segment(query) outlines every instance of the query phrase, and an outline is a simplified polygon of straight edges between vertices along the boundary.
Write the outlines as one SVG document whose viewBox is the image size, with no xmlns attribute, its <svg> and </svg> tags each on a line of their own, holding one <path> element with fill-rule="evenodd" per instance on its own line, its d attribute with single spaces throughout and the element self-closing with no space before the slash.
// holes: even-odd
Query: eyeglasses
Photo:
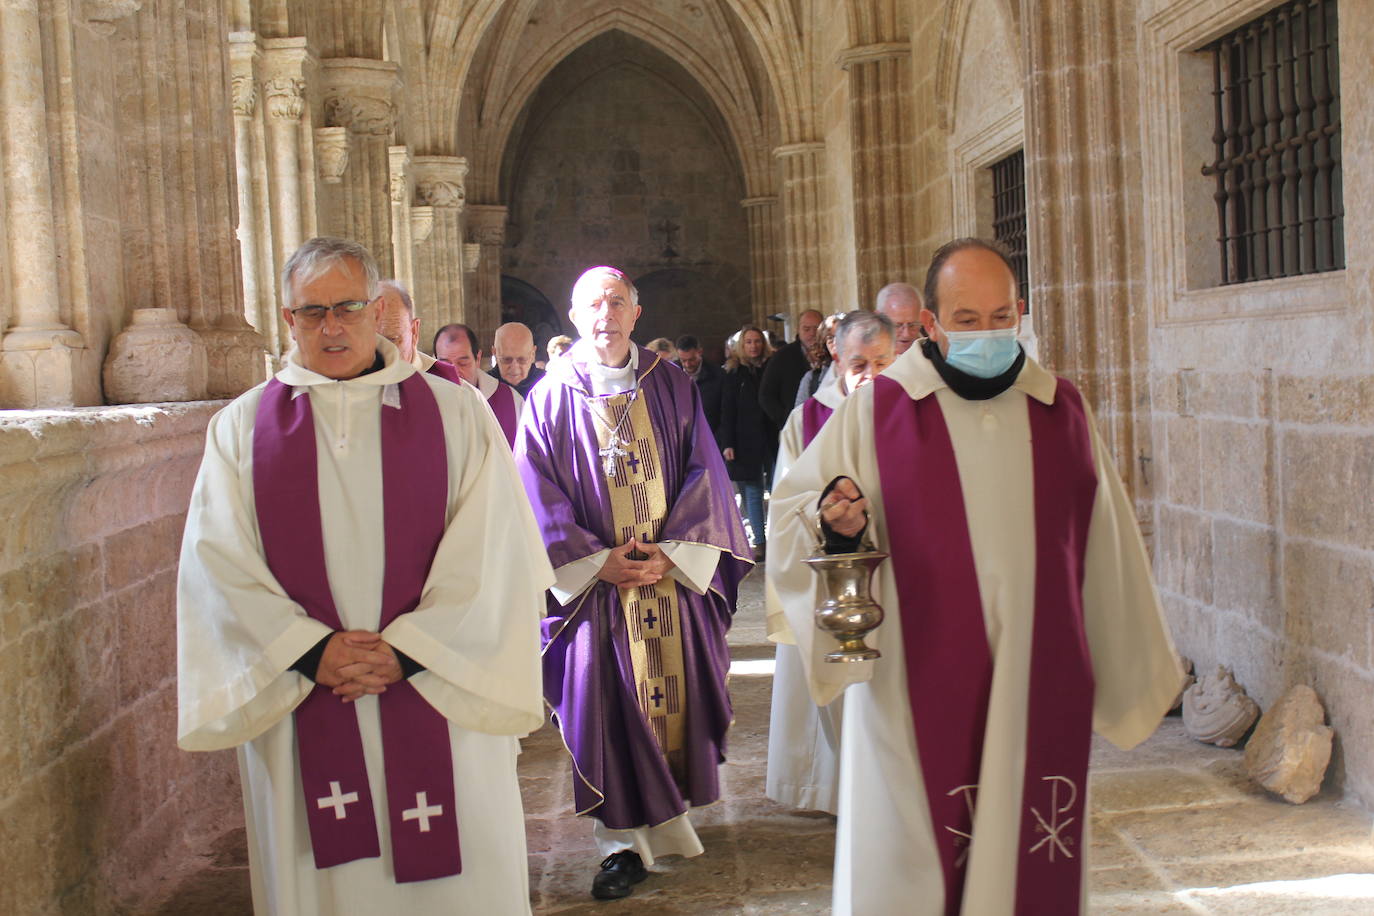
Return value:
<svg viewBox="0 0 1374 916">
<path fill-rule="evenodd" d="M 337 321 L 343 324 L 352 324 L 361 320 L 370 302 L 363 300 L 348 300 L 330 306 L 318 305 L 310 305 L 289 309 L 301 327 L 312 328 L 320 326 L 325 320 L 326 314 L 332 311 Z"/>
<path fill-rule="evenodd" d="M 894 328 L 900 332 L 920 332 L 922 325 L 918 320 L 914 322 L 909 322 L 895 323 Z"/>
</svg>

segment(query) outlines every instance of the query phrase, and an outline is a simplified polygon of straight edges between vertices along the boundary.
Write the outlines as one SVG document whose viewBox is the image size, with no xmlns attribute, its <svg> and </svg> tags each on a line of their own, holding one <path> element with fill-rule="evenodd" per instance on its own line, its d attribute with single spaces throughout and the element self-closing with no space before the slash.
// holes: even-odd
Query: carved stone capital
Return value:
<svg viewBox="0 0 1374 916">
<path fill-rule="evenodd" d="M 324 87 L 324 112 L 328 126 L 344 127 L 355 133 L 374 136 L 388 136 L 394 131 L 396 113 L 395 96 L 401 85 L 397 64 L 393 62 L 358 58 L 333 58 L 321 61 Z"/>
<path fill-rule="evenodd" d="M 468 208 L 467 215 L 467 227 L 470 241 L 483 245 L 498 246 L 504 245 L 505 239 L 508 208 L 498 205 L 475 205 Z"/>
<path fill-rule="evenodd" d="M 233 111 L 236 116 L 252 117 L 256 109 L 257 97 L 257 89 L 256 82 L 251 75 L 234 75 L 231 81 L 231 94 Z"/>
<path fill-rule="evenodd" d="M 388 148 L 389 194 L 391 202 L 395 205 L 404 205 L 410 202 L 412 169 L 412 159 L 409 148 L 404 145 L 393 145 Z"/>
<path fill-rule="evenodd" d="M 417 181 L 417 199 L 424 205 L 442 208 L 451 207 L 463 208 L 465 201 L 465 188 L 460 184 L 432 178 Z"/>
<path fill-rule="evenodd" d="M 299 120 L 304 110 L 304 100 L 305 84 L 303 79 L 288 77 L 279 77 L 266 81 L 263 85 L 266 109 L 270 117 L 292 121 Z"/>
<path fill-rule="evenodd" d="M 320 180 L 327 184 L 335 184 L 340 182 L 348 164 L 349 157 L 348 133 L 346 128 L 338 127 L 317 128 L 313 131 L 314 139 L 315 157 Z"/>
<path fill-rule="evenodd" d="M 414 168 L 416 180 L 416 198 L 423 205 L 437 207 L 451 207 L 462 208 L 467 200 L 464 180 L 468 170 L 468 162 L 464 157 L 442 156 L 419 156 L 414 159 Z"/>
</svg>

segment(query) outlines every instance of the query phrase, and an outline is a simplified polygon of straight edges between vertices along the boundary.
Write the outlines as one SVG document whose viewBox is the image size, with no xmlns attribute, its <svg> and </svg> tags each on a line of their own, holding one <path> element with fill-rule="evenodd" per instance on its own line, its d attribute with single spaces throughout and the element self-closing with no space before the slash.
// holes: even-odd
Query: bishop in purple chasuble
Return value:
<svg viewBox="0 0 1374 916">
<path fill-rule="evenodd" d="M 597 398 L 590 382 L 589 349 L 577 347 L 549 365 L 548 376 L 529 393 L 516 443 L 516 461 L 556 570 L 630 541 L 702 545 L 720 552 L 708 585 L 699 593 L 668 576 L 651 586 L 622 589 L 598 579 L 563 604 L 551 593 L 543 630 L 544 695 L 573 760 L 575 810 L 615 830 L 657 826 L 719 798 L 718 766 L 723 760 L 732 711 L 726 685 L 729 660 L 725 637 L 735 608 L 738 585 L 751 566 L 750 552 L 722 458 L 703 415 L 697 387 L 680 369 L 639 348 L 634 390 Z"/>
</svg>

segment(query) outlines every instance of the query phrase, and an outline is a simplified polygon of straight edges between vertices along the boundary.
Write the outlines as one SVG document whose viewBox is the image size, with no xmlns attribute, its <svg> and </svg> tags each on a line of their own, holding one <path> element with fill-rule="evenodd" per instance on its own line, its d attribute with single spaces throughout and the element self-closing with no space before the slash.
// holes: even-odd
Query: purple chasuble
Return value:
<svg viewBox="0 0 1374 916">
<path fill-rule="evenodd" d="M 497 387 L 488 400 L 489 405 L 496 417 L 504 433 L 509 446 L 513 448 L 518 424 L 518 419 L 515 401 L 515 389 L 504 382 L 498 382 Z"/>
<path fill-rule="evenodd" d="M 833 409 L 827 406 L 814 396 L 805 401 L 803 407 L 802 440 L 804 448 L 808 446 L 833 413 Z"/>
<path fill-rule="evenodd" d="M 667 507 L 659 538 L 713 546 L 722 552 L 709 588 L 703 596 L 670 579 L 679 607 L 684 674 L 685 742 L 683 778 L 675 778 L 638 703 L 626 622 L 619 590 L 600 579 L 564 607 L 550 593 L 543 628 L 544 694 L 573 760 L 575 810 L 617 830 L 657 825 L 719 798 L 718 766 L 724 759 L 725 735 L 734 716 L 726 686 L 730 658 L 725 636 L 734 613 L 739 582 L 751 567 L 750 551 L 722 457 L 703 414 L 698 386 L 681 370 L 641 347 L 638 374 L 639 397 L 645 402 L 663 476 Z M 575 350 L 549 364 L 548 378 L 530 391 L 516 443 L 516 461 L 554 568 L 627 542 L 615 528 L 594 418 L 588 405 L 587 369 Z M 637 443 L 628 443 L 626 462 L 642 460 Z"/>
<path fill-rule="evenodd" d="M 431 375 L 442 378 L 455 384 L 461 384 L 462 379 L 456 368 L 448 363 L 436 360 L 434 364 L 430 366 L 426 372 Z"/>
<path fill-rule="evenodd" d="M 960 914 L 970 844 L 993 671 L 959 474 L 948 429 L 935 396 L 913 401 L 899 383 L 883 376 L 874 380 L 874 435 L 896 585 L 899 597 L 908 688 L 916 742 L 943 873 L 946 916 Z M 1036 566 L 1025 763 L 1015 913 L 1079 913 L 1088 759 L 1091 736 L 1094 680 L 1083 620 L 1082 590 L 1086 544 L 1097 484 L 1088 423 L 1079 392 L 1060 378 L 1053 406 L 1027 397 L 1032 444 Z"/>
<path fill-rule="evenodd" d="M 274 379 L 268 382 L 257 411 L 253 437 L 253 474 L 256 512 L 267 565 L 288 595 L 312 617 L 338 632 L 344 629 L 328 582 L 320 511 L 316 439 L 310 395 L 292 397 L 292 388 Z M 448 470 L 442 419 L 433 392 L 417 373 L 400 382 L 401 407 L 381 407 L 385 566 L 376 631 L 416 606 L 446 525 Z M 378 696 L 394 870 L 397 882 L 420 881 L 457 874 L 461 871 L 449 723 L 404 679 Z M 305 807 L 317 869 L 381 855 L 356 709 L 318 683 L 294 712 Z"/>
</svg>

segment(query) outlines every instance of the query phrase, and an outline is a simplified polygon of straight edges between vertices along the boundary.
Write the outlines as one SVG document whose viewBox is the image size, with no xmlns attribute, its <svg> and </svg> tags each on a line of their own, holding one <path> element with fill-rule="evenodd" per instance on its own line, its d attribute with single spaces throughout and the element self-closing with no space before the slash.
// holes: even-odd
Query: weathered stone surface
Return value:
<svg viewBox="0 0 1374 916">
<path fill-rule="evenodd" d="M 1319 792 L 1331 755 L 1334 731 L 1324 724 L 1325 714 L 1320 700 L 1310 686 L 1297 684 L 1266 712 L 1247 744 L 1244 756 L 1249 774 L 1258 783 L 1291 803 L 1302 804 Z"/>
<path fill-rule="evenodd" d="M 1183 706 L 1183 718 L 1188 734 L 1197 740 L 1223 747 L 1232 747 L 1241 739 L 1259 715 L 1259 707 L 1236 682 L 1230 670 L 1219 665 L 1214 675 L 1205 675 L 1184 693 Z"/>
<path fill-rule="evenodd" d="M 206 397 L 209 371 L 207 349 L 200 336 L 180 322 L 173 309 L 137 309 L 129 326 L 113 340 L 104 371 L 105 394 L 109 403 L 122 404 L 201 400 Z"/>
</svg>

